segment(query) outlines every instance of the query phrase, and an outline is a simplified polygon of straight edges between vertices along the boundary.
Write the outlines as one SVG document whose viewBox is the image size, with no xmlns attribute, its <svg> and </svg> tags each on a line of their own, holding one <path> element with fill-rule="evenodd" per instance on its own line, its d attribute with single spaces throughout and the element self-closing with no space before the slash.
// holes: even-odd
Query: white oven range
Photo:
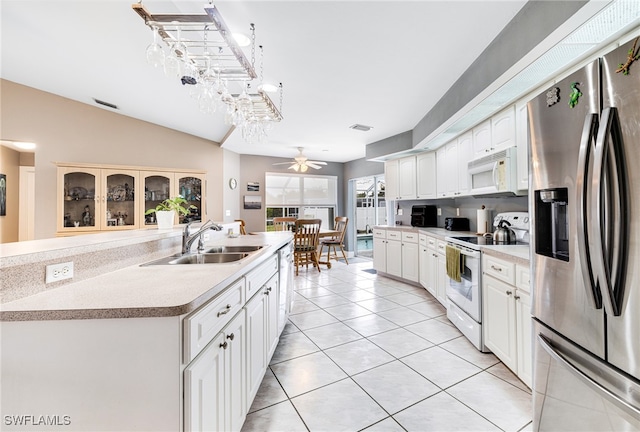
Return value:
<svg viewBox="0 0 640 432">
<path fill-rule="evenodd" d="M 447 244 L 460 250 L 461 257 L 460 262 L 460 270 L 461 282 L 457 282 L 447 277 L 446 289 L 447 301 L 447 317 L 465 336 L 477 349 L 483 352 L 490 352 L 485 346 L 482 331 L 482 283 L 481 246 L 493 245 L 492 239 L 488 239 L 481 236 L 456 236 L 454 237 L 446 237 Z M 505 212 L 497 215 L 492 222 L 495 228 L 501 220 L 507 220 L 516 234 L 517 244 L 528 244 L 529 232 L 529 218 L 527 212 Z"/>
</svg>

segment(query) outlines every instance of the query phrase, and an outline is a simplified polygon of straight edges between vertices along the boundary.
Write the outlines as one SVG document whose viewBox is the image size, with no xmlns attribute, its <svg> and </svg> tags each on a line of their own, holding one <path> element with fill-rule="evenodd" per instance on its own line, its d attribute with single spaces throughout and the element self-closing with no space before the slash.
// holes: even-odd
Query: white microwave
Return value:
<svg viewBox="0 0 640 432">
<path fill-rule="evenodd" d="M 517 180 L 517 148 L 514 146 L 501 151 L 495 152 L 472 160 L 468 162 L 468 172 L 471 189 L 471 195 L 519 195 Z"/>
</svg>

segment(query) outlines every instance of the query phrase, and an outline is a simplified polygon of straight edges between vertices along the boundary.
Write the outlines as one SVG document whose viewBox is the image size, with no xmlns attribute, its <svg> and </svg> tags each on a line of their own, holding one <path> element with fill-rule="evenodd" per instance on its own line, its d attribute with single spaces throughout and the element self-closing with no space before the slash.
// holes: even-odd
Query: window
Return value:
<svg viewBox="0 0 640 432">
<path fill-rule="evenodd" d="M 266 231 L 273 231 L 273 217 L 318 218 L 322 220 L 322 226 L 326 228 L 333 227 L 334 217 L 337 206 L 337 176 L 305 175 L 295 175 L 275 173 L 266 173 L 265 189 L 266 225 Z"/>
</svg>

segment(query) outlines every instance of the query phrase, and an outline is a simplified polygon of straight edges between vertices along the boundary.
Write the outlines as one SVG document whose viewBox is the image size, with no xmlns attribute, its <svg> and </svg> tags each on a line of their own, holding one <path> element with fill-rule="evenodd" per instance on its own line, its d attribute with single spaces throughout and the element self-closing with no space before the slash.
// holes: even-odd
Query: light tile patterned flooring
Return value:
<svg viewBox="0 0 640 432">
<path fill-rule="evenodd" d="M 349 265 L 334 262 L 329 270 L 302 269 L 295 279 L 295 303 L 291 316 L 243 427 L 243 431 L 461 431 L 510 431 L 531 430 L 531 392 L 492 354 L 483 354 L 476 350 L 446 318 L 445 309 L 424 289 L 366 272 L 373 264 L 360 258 Z"/>
</svg>

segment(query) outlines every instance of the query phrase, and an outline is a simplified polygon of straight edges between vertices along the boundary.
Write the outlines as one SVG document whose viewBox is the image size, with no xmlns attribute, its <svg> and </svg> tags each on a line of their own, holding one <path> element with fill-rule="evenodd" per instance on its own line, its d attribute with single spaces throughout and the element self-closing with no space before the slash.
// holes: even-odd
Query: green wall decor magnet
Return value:
<svg viewBox="0 0 640 432">
<path fill-rule="evenodd" d="M 577 105 L 582 94 L 581 91 L 576 87 L 581 84 L 577 82 L 575 82 L 571 84 L 571 92 L 569 96 L 569 101 L 568 103 L 571 108 L 573 108 Z"/>
</svg>

